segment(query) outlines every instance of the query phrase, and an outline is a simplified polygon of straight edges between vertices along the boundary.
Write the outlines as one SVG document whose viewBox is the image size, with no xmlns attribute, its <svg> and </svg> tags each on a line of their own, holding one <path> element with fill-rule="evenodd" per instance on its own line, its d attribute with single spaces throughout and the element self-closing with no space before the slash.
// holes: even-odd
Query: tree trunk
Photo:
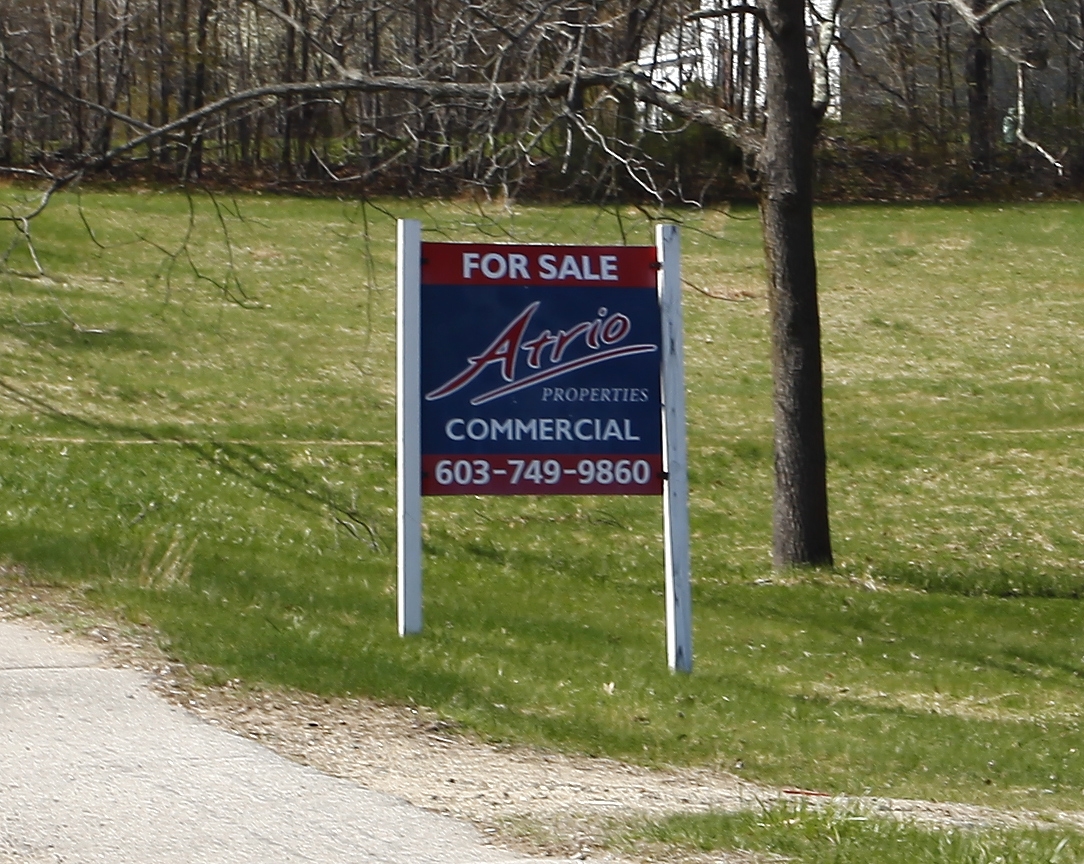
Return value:
<svg viewBox="0 0 1084 864">
<path fill-rule="evenodd" d="M 192 92 L 192 109 L 202 108 L 205 103 L 207 87 L 208 32 L 212 10 L 212 0 L 200 0 L 197 16 L 197 53 Z M 190 174 L 198 178 L 202 175 L 204 138 L 202 132 L 197 132 L 193 140 L 190 161 Z"/>
<path fill-rule="evenodd" d="M 294 124 L 293 109 L 293 100 L 289 95 L 282 99 L 282 134 L 281 171 L 288 176 L 293 173 L 292 153 Z M 288 82 L 294 81 L 296 34 L 292 28 L 287 28 L 285 34 L 285 50 L 282 80 Z M 287 15 L 291 15 L 293 11 L 289 0 L 282 0 L 282 11 Z"/>
<path fill-rule="evenodd" d="M 615 65 L 621 65 L 639 60 L 642 48 L 644 30 L 656 4 L 635 0 L 628 6 L 624 37 L 616 47 Z M 616 95 L 616 113 L 615 144 L 630 156 L 636 148 L 639 107 L 635 96 L 631 91 L 621 90 Z M 635 190 L 635 183 L 628 182 L 632 179 L 625 177 L 624 182 L 630 191 Z"/>
<path fill-rule="evenodd" d="M 765 29 L 767 58 L 765 143 L 758 160 L 760 206 L 769 281 L 775 424 L 775 488 L 773 510 L 773 563 L 777 567 L 832 564 L 826 483 L 826 458 L 823 420 L 821 350 L 813 228 L 813 148 L 819 118 L 814 110 L 812 78 L 809 66 L 803 0 L 759 0 L 767 21 Z"/>
<path fill-rule="evenodd" d="M 13 162 L 14 151 L 13 140 L 14 91 L 11 87 L 9 67 L 5 65 L 0 76 L 0 165 L 10 166 Z"/>
<path fill-rule="evenodd" d="M 95 76 L 94 83 L 95 101 L 100 105 L 107 105 L 107 98 L 105 80 L 103 69 L 103 28 L 101 16 L 100 0 L 92 0 L 92 30 L 94 41 Z M 91 147 L 96 155 L 103 155 L 108 151 L 112 128 L 109 116 L 103 116 Z"/>
<path fill-rule="evenodd" d="M 73 133 L 74 152 L 78 154 L 84 154 L 86 135 L 84 120 L 84 108 L 81 101 L 83 97 L 82 40 L 82 34 L 85 12 L 83 0 L 78 0 L 75 9 L 75 23 L 73 28 L 72 91 L 78 102 L 72 107 L 74 128 Z"/>
<path fill-rule="evenodd" d="M 992 49 L 987 34 L 981 29 L 970 33 L 966 57 L 965 70 L 968 99 L 969 137 L 969 150 L 972 169 L 978 172 L 988 172 L 992 165 L 992 154 L 990 104 L 992 60 Z M 976 2 L 976 11 L 981 11 L 981 4 Z"/>
<path fill-rule="evenodd" d="M 170 121 L 170 101 L 173 91 L 169 59 L 171 53 L 169 41 L 169 12 L 165 7 L 165 0 L 156 0 L 156 25 L 158 40 L 158 67 L 159 101 L 158 123 L 163 126 Z M 157 159 L 162 162 L 168 162 L 170 157 L 168 145 L 159 141 L 155 146 Z"/>
<path fill-rule="evenodd" d="M 929 12 L 934 21 L 936 30 L 936 58 L 937 140 L 935 144 L 941 155 L 943 161 L 948 161 L 948 137 L 946 126 L 947 103 L 946 98 L 946 70 L 951 71 L 952 57 L 948 50 L 947 32 L 944 19 L 944 8 L 940 6 L 933 6 Z"/>
</svg>

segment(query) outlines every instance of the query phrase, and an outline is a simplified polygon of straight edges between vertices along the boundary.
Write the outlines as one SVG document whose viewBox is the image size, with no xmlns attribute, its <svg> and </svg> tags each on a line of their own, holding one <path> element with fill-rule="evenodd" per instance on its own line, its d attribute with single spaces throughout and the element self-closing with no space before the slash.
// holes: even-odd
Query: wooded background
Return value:
<svg viewBox="0 0 1084 864">
<path fill-rule="evenodd" d="M 295 186 L 347 182 L 378 193 L 449 194 L 474 185 L 489 194 L 706 200 L 741 194 L 747 181 L 742 149 L 717 130 L 643 106 L 626 91 L 591 82 L 590 69 L 632 69 L 658 87 L 718 107 L 756 127 L 763 125 L 764 55 L 762 25 L 750 6 L 712 6 L 688 0 L 0 0 L 0 164 L 11 169 L 77 165 L 195 112 L 198 117 L 112 161 L 111 169 L 158 178 L 222 177 L 237 182 Z M 818 184 L 822 197 L 939 197 L 1007 187 L 1028 191 L 1079 188 L 1084 176 L 1084 0 L 845 0 L 810 6 L 811 48 L 818 18 L 838 16 L 830 51 L 832 102 L 818 144 Z M 404 86 L 321 90 L 279 86 L 338 81 L 351 76 L 401 80 Z M 449 94 L 448 84 L 491 85 L 535 81 L 523 92 Z M 578 80 L 563 92 L 544 93 L 541 84 L 559 74 Z M 218 100 L 262 88 L 268 91 L 200 115 Z"/>
</svg>

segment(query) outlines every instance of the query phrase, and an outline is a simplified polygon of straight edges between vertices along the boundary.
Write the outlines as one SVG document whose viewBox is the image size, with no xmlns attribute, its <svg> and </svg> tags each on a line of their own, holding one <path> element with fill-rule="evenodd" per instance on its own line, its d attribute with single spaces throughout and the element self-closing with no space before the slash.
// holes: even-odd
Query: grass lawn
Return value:
<svg viewBox="0 0 1084 864">
<path fill-rule="evenodd" d="M 927 828 L 873 815 L 860 809 L 778 807 L 762 813 L 751 811 L 728 814 L 693 814 L 676 816 L 628 833 L 626 842 L 633 851 L 652 843 L 709 853 L 721 850 L 740 850 L 759 854 L 771 861 L 798 861 L 804 864 L 1041 864 L 1067 864 L 1081 860 L 1084 849 L 1080 836 L 1040 829 L 964 830 Z"/>
<path fill-rule="evenodd" d="M 663 641 L 661 518 L 658 500 L 631 498 L 446 498 L 425 501 L 425 634 L 404 640 L 394 634 L 394 223 L 390 215 L 422 218 L 427 238 L 649 243 L 651 226 L 638 211 L 517 206 L 513 214 L 450 203 L 343 202 L 260 196 L 213 200 L 167 193 L 98 191 L 60 197 L 34 226 L 37 254 L 48 276 L 34 279 L 25 243 L 13 251 L 0 286 L 0 551 L 35 577 L 79 585 L 89 600 L 159 628 L 178 657 L 248 680 L 425 704 L 491 738 L 659 763 L 715 765 L 770 784 L 1036 808 L 1084 809 L 1084 606 L 1084 206 L 1072 204 L 956 207 L 837 206 L 817 211 L 835 572 L 773 579 L 770 567 L 771 422 L 763 261 L 755 212 L 682 212 L 686 311 L 694 582 L 694 674 L 668 674 Z M 26 193 L 0 188 L 5 204 Z"/>
</svg>

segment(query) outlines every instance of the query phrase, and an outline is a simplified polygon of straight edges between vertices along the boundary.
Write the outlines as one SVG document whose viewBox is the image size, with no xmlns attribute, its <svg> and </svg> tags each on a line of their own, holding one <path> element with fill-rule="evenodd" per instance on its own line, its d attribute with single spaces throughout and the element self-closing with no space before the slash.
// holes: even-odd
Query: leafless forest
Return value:
<svg viewBox="0 0 1084 864">
<path fill-rule="evenodd" d="M 473 184 L 489 193 L 700 200 L 731 194 L 748 182 L 749 150 L 742 138 L 764 129 L 765 79 L 764 21 L 753 5 L 695 0 L 21 0 L 0 0 L 0 165 L 7 171 L 127 173 L 174 181 L 199 178 L 289 185 L 350 182 L 375 191 L 446 194 Z M 806 14 L 815 85 L 830 92 L 818 147 L 821 172 L 839 194 L 891 194 L 895 176 L 926 177 L 931 195 L 971 188 L 995 177 L 1032 186 L 1080 186 L 1084 170 L 1084 0 L 815 0 Z"/>
</svg>

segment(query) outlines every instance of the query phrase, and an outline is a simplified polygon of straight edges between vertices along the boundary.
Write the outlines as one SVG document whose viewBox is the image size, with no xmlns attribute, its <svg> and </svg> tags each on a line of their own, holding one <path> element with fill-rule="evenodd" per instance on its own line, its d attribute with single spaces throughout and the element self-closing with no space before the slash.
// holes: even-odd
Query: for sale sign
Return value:
<svg viewBox="0 0 1084 864">
<path fill-rule="evenodd" d="M 600 247 L 425 243 L 421 245 L 420 304 L 421 483 L 423 494 L 662 494 L 663 482 L 660 377 L 661 329 L 656 251 L 653 247 Z"/>
<path fill-rule="evenodd" d="M 611 247 L 422 243 L 420 222 L 398 221 L 397 337 L 397 611 L 400 636 L 422 631 L 423 494 L 658 494 L 662 495 L 667 661 L 671 669 L 690 672 L 692 662 L 681 296 L 680 243 L 676 225 L 656 225 L 654 247 Z"/>
</svg>

